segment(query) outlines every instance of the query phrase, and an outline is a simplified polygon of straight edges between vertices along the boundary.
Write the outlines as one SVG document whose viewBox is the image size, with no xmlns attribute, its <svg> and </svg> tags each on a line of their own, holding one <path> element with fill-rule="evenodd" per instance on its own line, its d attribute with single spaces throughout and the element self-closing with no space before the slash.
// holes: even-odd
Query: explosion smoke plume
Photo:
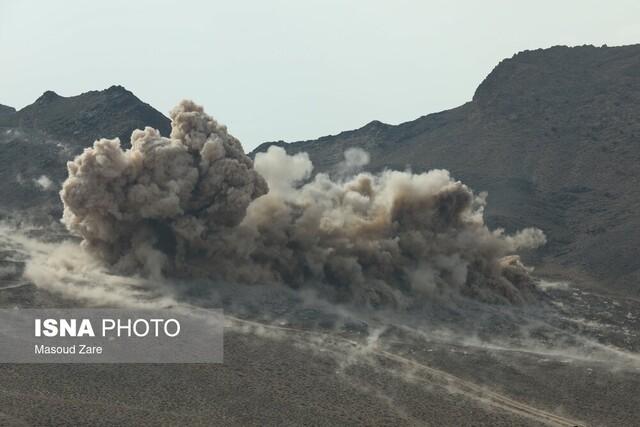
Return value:
<svg viewBox="0 0 640 427">
<path fill-rule="evenodd" d="M 81 236 L 86 249 L 121 272 L 142 272 L 157 277 L 162 275 L 203 276 L 239 283 L 279 283 L 293 287 L 314 286 L 330 298 L 377 304 L 407 304 L 424 296 L 461 293 L 485 298 L 518 301 L 526 297 L 530 283 L 527 272 L 516 256 L 508 256 L 518 249 L 535 247 L 545 242 L 542 231 L 528 228 L 510 237 L 501 230 L 490 231 L 483 222 L 484 195 L 477 196 L 465 185 L 452 179 L 444 169 L 420 174 L 387 170 L 377 175 L 356 172 L 369 161 L 363 150 L 349 150 L 339 167 L 340 179 L 321 173 L 312 178 L 312 165 L 306 153 L 290 156 L 281 147 L 272 147 L 265 153 L 257 153 L 254 163 L 244 153 L 239 141 L 194 103 L 184 100 L 172 112 L 172 137 L 165 138 L 152 128 L 132 132 L 131 147 L 123 151 L 119 140 L 100 139 L 68 165 L 69 175 L 60 193 L 65 207 L 63 221 L 69 230 Z"/>
</svg>

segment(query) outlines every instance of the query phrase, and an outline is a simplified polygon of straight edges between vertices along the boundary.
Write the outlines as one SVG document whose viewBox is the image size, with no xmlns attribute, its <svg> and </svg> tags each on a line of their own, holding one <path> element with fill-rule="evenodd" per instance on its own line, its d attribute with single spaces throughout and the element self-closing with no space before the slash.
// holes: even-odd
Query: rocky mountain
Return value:
<svg viewBox="0 0 640 427">
<path fill-rule="evenodd" d="M 9 127 L 25 129 L 35 129 L 57 139 L 85 146 L 94 140 L 103 137 L 111 138 L 120 137 L 122 141 L 127 141 L 133 129 L 149 126 L 156 128 L 166 135 L 170 132 L 170 120 L 149 105 L 141 101 L 131 92 L 120 86 L 114 86 L 102 91 L 90 91 L 77 96 L 63 97 L 52 91 L 47 91 L 32 104 L 12 114 L 3 114 L 0 107 L 0 127 Z"/>
<path fill-rule="evenodd" d="M 330 171 L 342 158 L 344 151 L 351 147 L 363 148 L 371 154 L 370 170 L 410 167 L 414 172 L 443 167 L 477 191 L 489 191 L 487 217 L 491 225 L 513 229 L 535 225 L 546 232 L 549 242 L 541 252 L 534 255 L 547 273 L 602 286 L 610 290 L 640 293 L 640 265 L 637 252 L 640 245 L 640 185 L 640 45 L 618 47 L 557 47 L 522 52 L 500 62 L 477 89 L 471 101 L 457 108 L 429 115 L 396 126 L 374 121 L 359 129 L 310 141 L 265 143 L 255 150 L 263 151 L 273 144 L 284 146 L 289 153 L 308 152 L 318 171 Z"/>
<path fill-rule="evenodd" d="M 7 106 L 0 104 L 0 116 L 3 116 L 10 115 L 16 112 L 15 108 L 8 106 Z"/>
<path fill-rule="evenodd" d="M 17 209 L 28 209 L 33 213 L 43 213 L 58 217 L 61 208 L 57 192 L 66 176 L 66 162 L 100 137 L 119 138 L 126 143 L 134 129 L 151 126 L 160 130 L 164 136 L 170 133 L 170 120 L 161 113 L 139 99 L 132 93 L 121 86 L 113 86 L 105 90 L 88 92 L 77 96 L 63 97 L 51 91 L 47 91 L 32 104 L 18 111 L 10 107 L 0 106 L 0 213 Z"/>
</svg>

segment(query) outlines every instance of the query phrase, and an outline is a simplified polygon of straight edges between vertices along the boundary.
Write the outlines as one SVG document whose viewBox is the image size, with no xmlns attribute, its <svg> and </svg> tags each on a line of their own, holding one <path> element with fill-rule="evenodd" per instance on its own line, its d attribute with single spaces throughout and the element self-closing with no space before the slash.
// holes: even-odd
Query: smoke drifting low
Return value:
<svg viewBox="0 0 640 427">
<path fill-rule="evenodd" d="M 281 147 L 274 147 L 250 160 L 244 153 L 239 141 L 194 103 L 185 100 L 172 111 L 172 132 L 169 139 L 150 128 L 132 133 L 131 148 L 122 148 L 119 140 L 100 139 L 68 165 L 69 175 L 60 193 L 65 206 L 63 221 L 69 230 L 82 237 L 86 250 L 121 273 L 143 273 L 156 279 L 162 276 L 207 277 L 233 283 L 276 283 L 296 288 L 312 286 L 330 299 L 378 305 L 409 305 L 424 298 L 463 294 L 489 300 L 525 301 L 533 288 L 527 270 L 513 253 L 519 249 L 537 247 L 545 241 L 542 231 L 530 228 L 510 236 L 500 230 L 490 231 L 483 221 L 484 195 L 476 195 L 465 185 L 452 179 L 446 170 L 434 170 L 422 174 L 386 170 L 379 174 L 357 173 L 368 161 L 368 154 L 359 149 L 346 151 L 337 179 L 321 172 L 312 178 L 312 164 L 306 153 L 290 156 Z"/>
</svg>

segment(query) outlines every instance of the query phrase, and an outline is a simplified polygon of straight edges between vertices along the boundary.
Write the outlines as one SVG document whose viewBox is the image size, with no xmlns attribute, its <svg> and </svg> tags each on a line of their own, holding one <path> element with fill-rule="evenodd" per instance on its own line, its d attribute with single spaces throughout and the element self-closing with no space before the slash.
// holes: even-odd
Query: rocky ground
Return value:
<svg viewBox="0 0 640 427">
<path fill-rule="evenodd" d="M 373 311 L 344 306 L 336 307 L 306 294 L 278 288 L 176 283 L 175 298 L 184 304 L 225 308 L 226 318 L 224 364 L 202 365 L 0 365 L 0 425 L 380 425 L 560 425 L 633 425 L 640 420 L 640 396 L 636 393 L 640 378 L 637 327 L 640 310 L 639 301 L 587 292 L 572 284 L 540 281 L 541 302 L 526 307 L 494 306 L 470 301 L 449 305 L 438 303 L 415 312 Z M 27 258 L 13 242 L 4 239 L 0 307 L 52 307 L 85 305 L 72 297 L 42 289 L 22 278 L 21 271 Z"/>
</svg>

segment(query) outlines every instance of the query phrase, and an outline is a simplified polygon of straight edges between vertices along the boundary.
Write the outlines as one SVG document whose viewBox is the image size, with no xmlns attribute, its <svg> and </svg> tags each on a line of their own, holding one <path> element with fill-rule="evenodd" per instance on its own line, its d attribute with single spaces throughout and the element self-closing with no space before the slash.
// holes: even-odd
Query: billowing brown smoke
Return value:
<svg viewBox="0 0 640 427">
<path fill-rule="evenodd" d="M 490 231 L 483 222 L 484 195 L 477 196 L 462 183 L 452 180 L 445 169 L 419 174 L 386 170 L 380 174 L 356 173 L 369 159 L 362 150 L 349 150 L 339 167 L 339 180 L 321 173 L 311 179 L 312 165 L 306 153 L 291 156 L 278 146 L 256 155 L 255 165 L 244 153 L 239 141 L 194 103 L 184 100 L 171 114 L 173 130 L 169 139 L 150 128 L 132 133 L 131 148 L 122 150 L 119 140 L 101 139 L 68 165 L 69 175 L 60 194 L 65 205 L 63 221 L 71 231 L 81 236 L 86 249 L 121 272 L 143 272 L 149 275 L 203 276 L 239 283 L 279 283 L 293 287 L 314 286 L 331 299 L 380 304 L 405 305 L 423 296 L 439 296 L 459 293 L 495 300 L 519 301 L 526 297 L 530 284 L 527 271 L 512 253 L 521 248 L 533 248 L 545 242 L 541 230 L 526 229 L 510 237 L 501 230 Z"/>
<path fill-rule="evenodd" d="M 171 269 L 173 264 L 190 252 L 207 249 L 207 242 L 240 223 L 250 202 L 268 191 L 265 180 L 254 171 L 251 160 L 245 155 L 239 141 L 227 133 L 226 129 L 204 113 L 202 108 L 189 101 L 183 101 L 171 114 L 173 125 L 171 138 L 161 137 L 158 131 L 148 127 L 143 131 L 134 131 L 131 138 L 131 148 L 123 150 L 118 139 L 101 139 L 68 165 L 69 177 L 64 183 L 61 195 L 65 207 L 63 221 L 69 229 L 83 237 L 85 245 L 100 257 L 122 269 L 144 268 L 151 274 L 159 274 L 162 269 Z"/>
</svg>

